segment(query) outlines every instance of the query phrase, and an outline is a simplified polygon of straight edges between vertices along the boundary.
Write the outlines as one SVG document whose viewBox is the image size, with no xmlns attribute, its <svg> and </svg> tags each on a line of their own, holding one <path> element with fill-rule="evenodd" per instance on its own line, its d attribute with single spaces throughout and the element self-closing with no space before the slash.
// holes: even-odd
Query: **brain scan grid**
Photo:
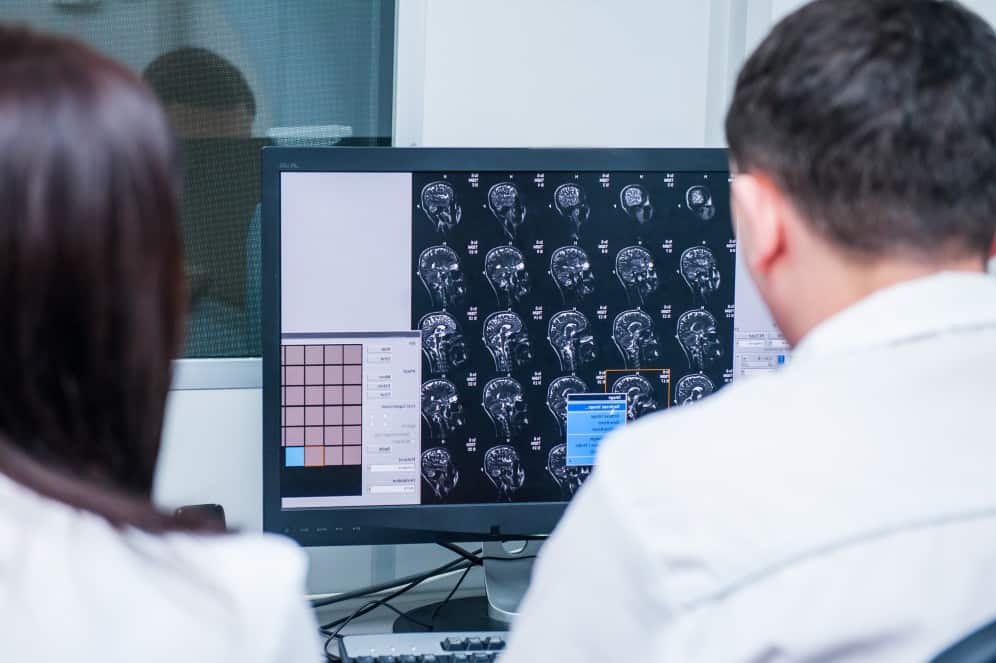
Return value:
<svg viewBox="0 0 996 663">
<path fill-rule="evenodd" d="M 568 395 L 598 392 L 626 395 L 626 419 L 634 420 L 677 406 L 687 406 L 720 390 L 732 378 L 733 291 L 735 250 L 729 210 L 729 182 L 727 173 L 533 172 L 414 172 L 412 192 L 412 328 L 421 332 L 422 498 L 423 503 L 537 502 L 569 500 L 591 471 L 590 467 L 568 465 L 565 426 Z"/>
</svg>

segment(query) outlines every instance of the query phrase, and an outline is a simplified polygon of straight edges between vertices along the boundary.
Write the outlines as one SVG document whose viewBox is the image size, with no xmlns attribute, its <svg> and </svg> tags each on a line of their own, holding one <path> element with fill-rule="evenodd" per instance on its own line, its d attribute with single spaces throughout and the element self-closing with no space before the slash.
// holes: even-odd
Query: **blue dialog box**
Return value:
<svg viewBox="0 0 996 663">
<path fill-rule="evenodd" d="M 603 438 L 615 429 L 625 425 L 627 421 L 627 403 L 625 394 L 599 393 L 601 394 L 568 394 L 567 399 L 567 418 L 566 422 L 567 456 L 566 465 L 571 466 L 594 466 L 597 449 Z"/>
</svg>

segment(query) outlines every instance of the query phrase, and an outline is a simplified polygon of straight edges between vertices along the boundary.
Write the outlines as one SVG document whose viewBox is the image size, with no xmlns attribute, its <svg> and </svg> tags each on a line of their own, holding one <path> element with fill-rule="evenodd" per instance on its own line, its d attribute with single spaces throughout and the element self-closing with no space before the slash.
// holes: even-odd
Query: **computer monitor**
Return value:
<svg viewBox="0 0 996 663">
<path fill-rule="evenodd" d="M 263 433 L 264 529 L 287 534 L 305 545 L 325 545 L 509 539 L 549 533 L 591 469 L 600 436 L 616 425 L 709 396 L 733 379 L 736 249 L 730 211 L 728 162 L 724 149 L 459 149 L 266 148 L 263 152 Z"/>
</svg>

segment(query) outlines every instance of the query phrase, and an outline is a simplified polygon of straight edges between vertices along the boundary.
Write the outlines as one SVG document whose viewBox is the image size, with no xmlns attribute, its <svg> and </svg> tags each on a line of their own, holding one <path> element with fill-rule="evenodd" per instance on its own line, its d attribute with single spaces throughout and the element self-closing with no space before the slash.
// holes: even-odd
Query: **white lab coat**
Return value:
<svg viewBox="0 0 996 663">
<path fill-rule="evenodd" d="M 73 662 L 86 663 L 226 663 L 313 663 L 322 660 L 315 618 L 304 598 L 305 556 L 294 544 L 277 536 L 229 535 L 198 536 L 175 533 L 161 537 L 135 532 L 122 534 L 97 517 L 40 497 L 0 474 L 0 661 L 14 663 Z"/>
<path fill-rule="evenodd" d="M 820 325 L 803 340 L 788 366 L 777 374 L 737 383 L 699 403 L 648 417 L 605 441 L 594 472 L 543 549 L 502 663 L 537 661 L 673 661 L 678 662 L 923 661 L 996 614 L 996 278 L 950 273 L 909 282 L 878 292 Z"/>
</svg>

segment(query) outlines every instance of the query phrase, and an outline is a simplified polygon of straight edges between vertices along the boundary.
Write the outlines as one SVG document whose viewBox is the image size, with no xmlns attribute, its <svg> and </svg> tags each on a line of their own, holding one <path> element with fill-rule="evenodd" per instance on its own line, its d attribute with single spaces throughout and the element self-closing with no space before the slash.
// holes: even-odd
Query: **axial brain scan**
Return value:
<svg viewBox="0 0 996 663">
<path fill-rule="evenodd" d="M 566 246 L 557 249 L 551 254 L 550 267 L 550 273 L 559 291 L 564 304 L 570 306 L 578 305 L 594 292 L 595 279 L 587 253 L 578 246 Z"/>
<path fill-rule="evenodd" d="M 638 306 L 643 304 L 648 296 L 655 292 L 658 288 L 659 282 L 652 255 L 648 250 L 640 246 L 630 246 L 619 251 L 615 260 L 615 272 L 626 291 L 630 306 Z"/>
<path fill-rule="evenodd" d="M 591 472 L 591 466 L 567 466 L 567 444 L 558 444 L 552 448 L 548 454 L 546 468 L 548 472 L 560 488 L 564 497 L 571 498 Z"/>
<path fill-rule="evenodd" d="M 551 317 L 548 326 L 548 342 L 557 354 L 560 365 L 562 371 L 574 372 L 581 367 L 594 361 L 597 356 L 597 341 L 590 332 L 590 326 L 586 317 L 578 311 L 571 310 L 560 312 Z"/>
<path fill-rule="evenodd" d="M 697 246 L 686 249 L 682 254 L 679 261 L 681 277 L 692 292 L 703 304 L 707 303 L 708 297 L 718 291 L 721 281 L 720 274 L 715 256 L 708 247 Z"/>
<path fill-rule="evenodd" d="M 507 442 L 517 436 L 528 422 L 527 410 L 524 391 L 520 383 L 510 377 L 501 377 L 490 380 L 483 388 L 482 405 L 493 424 L 499 440 Z"/>
<path fill-rule="evenodd" d="M 434 181 L 424 186 L 421 193 L 421 208 L 437 232 L 445 236 L 449 234 L 460 223 L 462 216 L 462 210 L 458 202 L 454 188 L 448 183 L 444 181 Z"/>
<path fill-rule="evenodd" d="M 422 337 L 422 350 L 428 360 L 431 372 L 440 375 L 461 367 L 467 362 L 467 356 L 466 345 L 458 324 L 453 316 L 444 312 L 426 314 L 419 322 L 419 327 Z"/>
<path fill-rule="evenodd" d="M 518 230 L 525 220 L 526 214 L 526 207 L 519 187 L 514 182 L 502 182 L 491 187 L 488 194 L 488 204 L 492 213 L 499 222 L 507 238 L 511 241 L 515 241 Z"/>
<path fill-rule="evenodd" d="M 421 458 L 421 472 L 424 479 L 430 486 L 437 499 L 443 500 L 449 495 L 459 482 L 460 475 L 449 451 L 442 447 L 435 447 L 423 451 Z"/>
<path fill-rule="evenodd" d="M 554 193 L 554 203 L 557 211 L 570 225 L 570 235 L 575 241 L 579 239 L 583 225 L 588 221 L 590 214 L 590 209 L 588 205 L 584 189 L 573 183 L 567 183 L 559 186 Z"/>
<path fill-rule="evenodd" d="M 652 367 L 660 359 L 661 353 L 660 345 L 657 339 L 652 318 L 646 312 L 637 309 L 622 312 L 615 317 L 613 324 L 613 340 L 624 360 L 627 368 L 635 369 Z"/>
<path fill-rule="evenodd" d="M 525 259 L 522 253 L 513 246 L 499 246 L 489 251 L 485 258 L 485 276 L 502 305 L 512 307 L 530 293 L 530 278 L 525 265 Z"/>
<path fill-rule="evenodd" d="M 433 306 L 437 308 L 452 308 L 463 303 L 467 294 L 467 288 L 456 252 L 448 246 L 439 245 L 427 248 L 421 253 L 418 263 L 418 273 L 421 281 L 431 298 Z"/>
<path fill-rule="evenodd" d="M 524 484 L 526 477 L 518 451 L 510 445 L 500 445 L 488 449 L 484 455 L 483 471 L 498 492 L 498 501 L 510 501 L 514 493 L 518 491 Z"/>
<path fill-rule="evenodd" d="M 678 341 L 685 353 L 690 367 L 698 371 L 707 370 L 723 358 L 722 344 L 718 331 L 718 324 L 714 316 L 708 311 L 704 309 L 695 309 L 684 313 L 678 318 L 676 336 Z"/>
<path fill-rule="evenodd" d="M 641 375 L 634 374 L 621 377 L 614 382 L 611 388 L 611 392 L 625 394 L 627 398 L 627 418 L 632 421 L 658 409 L 658 404 L 655 397 L 654 387 L 650 381 Z"/>
<path fill-rule="evenodd" d="M 711 379 L 702 374 L 691 374 L 685 376 L 678 380 L 675 391 L 675 403 L 678 405 L 685 405 L 699 400 L 711 394 L 715 391 L 715 386 Z"/>
<path fill-rule="evenodd" d="M 496 370 L 503 373 L 508 373 L 531 362 L 532 358 L 531 344 L 522 320 L 517 313 L 509 311 L 502 311 L 491 314 L 487 317 L 484 324 L 483 341 L 490 353 L 495 363 Z"/>
<path fill-rule="evenodd" d="M 701 185 L 697 185 L 689 188 L 686 193 L 686 204 L 689 210 L 695 213 L 701 220 L 706 221 L 710 220 L 716 215 L 716 210 L 711 192 L 706 186 Z"/>
<path fill-rule="evenodd" d="M 651 203 L 650 195 L 646 188 L 642 185 L 636 184 L 631 184 L 624 187 L 620 192 L 620 204 L 623 210 L 640 225 L 649 223 L 653 217 L 654 209 Z"/>
<path fill-rule="evenodd" d="M 580 378 L 572 375 L 559 377 L 553 380 L 550 384 L 547 391 L 547 407 L 557 421 L 562 434 L 566 433 L 567 403 L 567 398 L 569 394 L 588 392 L 588 385 Z"/>
<path fill-rule="evenodd" d="M 444 379 L 432 379 L 422 384 L 421 391 L 421 405 L 422 415 L 429 426 L 431 438 L 437 440 L 444 440 L 464 426 L 465 422 L 464 414 L 457 388 L 451 381 Z"/>
</svg>

